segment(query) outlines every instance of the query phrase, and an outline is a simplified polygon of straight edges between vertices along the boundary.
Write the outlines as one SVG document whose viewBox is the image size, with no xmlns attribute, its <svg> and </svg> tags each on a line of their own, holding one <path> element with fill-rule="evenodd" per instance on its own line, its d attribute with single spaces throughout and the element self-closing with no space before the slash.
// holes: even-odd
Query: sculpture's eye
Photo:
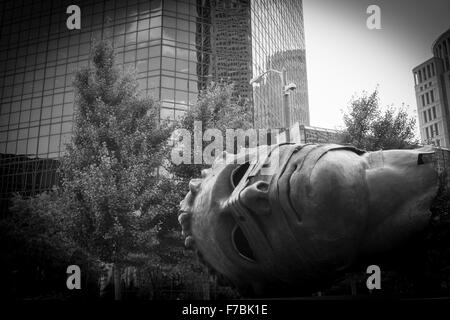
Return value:
<svg viewBox="0 0 450 320">
<path fill-rule="evenodd" d="M 431 153 L 421 153 L 418 155 L 418 159 L 417 163 L 418 165 L 422 165 L 428 163 L 432 163 L 433 161 L 433 154 Z"/>
<path fill-rule="evenodd" d="M 236 187 L 242 179 L 248 169 L 250 164 L 248 162 L 241 165 L 232 172 L 231 177 L 231 181 L 233 188 L 237 188 Z"/>
<path fill-rule="evenodd" d="M 232 241 L 235 248 L 238 253 L 244 258 L 251 261 L 255 261 L 253 252 L 247 239 L 239 226 L 240 225 L 236 225 L 233 230 L 232 233 Z"/>
</svg>

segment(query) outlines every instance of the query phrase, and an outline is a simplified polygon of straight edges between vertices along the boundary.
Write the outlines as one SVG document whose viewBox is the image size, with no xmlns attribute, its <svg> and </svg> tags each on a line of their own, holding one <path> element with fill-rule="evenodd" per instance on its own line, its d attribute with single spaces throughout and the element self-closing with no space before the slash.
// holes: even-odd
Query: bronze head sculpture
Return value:
<svg viewBox="0 0 450 320">
<path fill-rule="evenodd" d="M 259 295 L 275 295 L 280 292 L 301 292 L 303 288 L 311 288 L 322 279 L 339 274 L 363 258 L 382 254 L 403 243 L 418 231 L 425 227 L 430 217 L 430 205 L 438 190 L 438 175 L 428 156 L 433 151 L 428 149 L 366 152 L 350 146 L 288 143 L 272 146 L 266 157 L 247 156 L 247 162 L 240 161 L 244 155 L 227 155 L 227 161 L 219 161 L 202 173 L 202 178 L 190 181 L 190 191 L 182 202 L 179 221 L 182 226 L 186 246 L 195 246 L 206 262 L 215 270 L 230 280 L 241 290 Z M 263 174 L 264 168 L 270 168 L 270 174 Z"/>
</svg>

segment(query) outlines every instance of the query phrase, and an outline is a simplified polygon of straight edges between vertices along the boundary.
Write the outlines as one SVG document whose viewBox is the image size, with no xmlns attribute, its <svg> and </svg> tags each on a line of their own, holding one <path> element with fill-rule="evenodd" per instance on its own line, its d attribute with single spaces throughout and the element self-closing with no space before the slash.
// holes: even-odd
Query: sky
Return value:
<svg viewBox="0 0 450 320">
<path fill-rule="evenodd" d="M 417 116 L 412 68 L 432 57 L 431 46 L 438 36 L 450 28 L 450 0 L 303 0 L 307 72 L 310 116 L 312 126 L 340 129 L 343 125 L 343 114 L 353 96 L 363 91 L 372 92 L 378 86 L 380 94 L 380 106 L 392 105 L 397 106 L 405 104 L 411 116 Z M 368 30 L 366 22 L 370 15 L 366 11 L 369 5 L 378 5 L 381 11 L 381 30 Z"/>
</svg>

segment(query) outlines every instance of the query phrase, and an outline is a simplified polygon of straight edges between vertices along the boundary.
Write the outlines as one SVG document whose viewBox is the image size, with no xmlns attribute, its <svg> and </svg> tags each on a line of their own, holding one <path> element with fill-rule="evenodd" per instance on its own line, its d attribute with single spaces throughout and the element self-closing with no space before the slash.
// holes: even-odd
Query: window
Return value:
<svg viewBox="0 0 450 320">
<path fill-rule="evenodd" d="M 49 146 L 49 152 L 58 152 L 59 150 L 59 144 L 60 136 L 58 135 L 54 135 L 50 137 Z"/>
<path fill-rule="evenodd" d="M 436 109 L 434 105 L 432 108 L 433 115 L 433 119 L 436 119 L 437 117 L 436 113 Z"/>
<path fill-rule="evenodd" d="M 188 60 L 189 51 L 187 49 L 177 48 L 176 50 L 177 58 L 180 59 L 180 58 L 186 60 Z"/>
<path fill-rule="evenodd" d="M 64 98 L 63 94 L 58 94 L 54 95 L 53 105 L 54 104 L 62 104 L 63 102 L 63 96 Z"/>
<path fill-rule="evenodd" d="M 173 89 L 161 89 L 161 100 L 174 101 L 174 93 Z"/>
<path fill-rule="evenodd" d="M 130 62 L 135 60 L 135 51 L 133 50 L 134 51 L 130 51 L 126 52 L 124 58 L 125 56 L 125 62 Z M 138 58 L 142 58 L 144 57 L 140 57 Z"/>
<path fill-rule="evenodd" d="M 67 133 L 71 132 L 72 128 L 72 123 L 70 122 L 64 122 L 63 124 L 62 122 L 62 127 L 61 132 L 63 133 Z"/>
<path fill-rule="evenodd" d="M 61 123 L 55 123 L 57 124 L 52 124 L 50 127 L 50 134 L 52 135 L 59 134 L 61 131 Z"/>
<path fill-rule="evenodd" d="M 176 60 L 176 71 L 186 73 L 188 73 L 188 62 L 186 61 L 180 60 Z"/>
<path fill-rule="evenodd" d="M 50 107 L 46 108 L 43 108 L 41 112 L 41 119 L 49 119 L 51 116 L 51 112 L 52 108 Z"/>
<path fill-rule="evenodd" d="M 439 135 L 438 124 L 436 123 L 434 124 L 435 130 L 435 135 Z"/>
<path fill-rule="evenodd" d="M 427 92 L 426 94 L 426 98 L 427 106 L 430 102 L 429 95 L 429 92 Z"/>
<path fill-rule="evenodd" d="M 161 83 L 162 87 L 170 88 L 174 88 L 174 78 L 170 77 L 166 77 L 164 75 L 161 79 Z"/>
<path fill-rule="evenodd" d="M 166 57 L 173 57 L 174 59 L 175 55 L 175 48 L 168 46 L 163 46 L 162 49 L 162 55 Z"/>
<path fill-rule="evenodd" d="M 30 117 L 30 111 L 22 111 L 20 115 L 20 123 L 27 123 L 29 121 Z"/>
<path fill-rule="evenodd" d="M 22 141 L 18 141 L 17 148 L 17 153 L 20 154 L 26 154 L 26 148 L 27 140 L 20 140 Z"/>
<path fill-rule="evenodd" d="M 151 46 L 149 49 L 149 57 L 156 57 L 160 56 L 161 50 L 161 46 Z"/>
<path fill-rule="evenodd" d="M 421 95 L 422 105 L 423 106 L 425 106 L 425 99 L 424 95 Z"/>
<path fill-rule="evenodd" d="M 141 48 L 143 49 L 138 49 L 137 52 L 137 59 L 139 60 L 148 58 L 148 48 Z M 135 59 L 132 59 L 128 61 L 132 61 Z M 129 51 L 132 52 L 134 51 Z"/>
<path fill-rule="evenodd" d="M 144 61 L 138 61 L 137 66 L 137 68 L 138 72 L 142 73 L 147 71 L 148 69 L 148 61 L 146 60 L 142 60 Z"/>
<path fill-rule="evenodd" d="M 154 28 L 150 29 L 150 40 L 157 40 L 161 38 L 161 28 Z"/>
<path fill-rule="evenodd" d="M 68 104 L 64 104 L 63 115 L 65 116 L 74 114 L 73 113 L 73 104 L 69 103 Z"/>
<path fill-rule="evenodd" d="M 188 100 L 188 96 L 187 92 L 180 91 L 176 90 L 175 93 L 175 101 L 178 102 L 176 103 L 187 104 Z"/>
<path fill-rule="evenodd" d="M 43 125 L 45 126 L 41 126 L 40 129 L 39 136 L 45 136 L 49 135 L 50 126 L 48 125 Z"/>
<path fill-rule="evenodd" d="M 434 102 L 434 90 L 431 90 L 430 93 L 431 98 L 431 102 Z"/>
<path fill-rule="evenodd" d="M 142 32 L 138 32 L 137 39 L 138 37 L 137 41 L 140 42 L 146 42 L 148 41 L 148 37 L 149 35 L 147 31 L 140 31 Z"/>
<path fill-rule="evenodd" d="M 32 110 L 31 113 L 30 121 L 36 121 L 40 119 L 40 109 L 34 109 L 36 110 Z"/>
<path fill-rule="evenodd" d="M 426 123 L 427 121 L 427 115 L 426 111 L 423 111 L 424 122 Z"/>
<path fill-rule="evenodd" d="M 426 134 L 427 141 L 430 137 L 429 134 L 429 128 L 427 127 L 425 128 Z"/>
<path fill-rule="evenodd" d="M 38 152 L 39 154 L 43 154 L 48 152 L 48 144 L 49 138 L 47 137 L 40 137 L 39 140 Z"/>
<path fill-rule="evenodd" d="M 62 115 L 62 105 L 56 105 L 58 106 L 53 106 L 52 114 L 52 118 L 60 118 Z"/>
<path fill-rule="evenodd" d="M 138 25 L 138 30 L 145 30 L 149 28 L 150 24 L 150 20 L 147 18 L 148 19 L 139 20 Z"/>
<path fill-rule="evenodd" d="M 176 81 L 176 89 L 181 90 L 187 91 L 188 89 L 188 81 L 184 79 L 177 78 Z"/>
<path fill-rule="evenodd" d="M 431 109 L 428 109 L 428 118 L 430 122 L 432 118 L 431 115 Z"/>
<path fill-rule="evenodd" d="M 174 71 L 175 69 L 175 59 L 172 59 L 163 57 L 162 60 L 162 64 L 163 68 L 167 70 L 171 70 Z"/>
<path fill-rule="evenodd" d="M 26 139 L 28 136 L 28 128 L 24 129 L 19 130 L 18 137 L 18 139 Z M 3 141 L 5 141 L 4 139 Z"/>
<path fill-rule="evenodd" d="M 36 153 L 37 139 L 35 138 L 33 139 L 29 139 L 28 141 L 27 150 L 27 154 L 34 154 Z"/>
</svg>

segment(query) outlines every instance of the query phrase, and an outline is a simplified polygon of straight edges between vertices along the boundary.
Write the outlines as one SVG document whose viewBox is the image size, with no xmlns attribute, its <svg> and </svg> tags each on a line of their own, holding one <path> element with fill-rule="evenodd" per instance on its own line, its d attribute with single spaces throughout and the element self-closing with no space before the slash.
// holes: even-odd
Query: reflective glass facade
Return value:
<svg viewBox="0 0 450 320">
<path fill-rule="evenodd" d="M 110 39 L 115 47 L 118 63 L 125 68 L 132 67 L 137 69 L 138 79 L 143 94 L 151 95 L 161 102 L 161 118 L 175 119 L 196 102 L 198 92 L 213 80 L 223 80 L 235 83 L 235 95 L 254 100 L 255 126 L 271 128 L 281 127 L 281 79 L 269 75 L 260 87 L 254 88 L 249 84 L 251 78 L 269 68 L 287 68 L 288 81 L 297 83 L 297 91 L 290 97 L 292 121 L 309 122 L 306 86 L 302 8 L 302 1 L 234 0 L 113 0 L 7 0 L 0 3 L 0 152 L 0 171 L 1 175 L 0 196 L 4 200 L 13 191 L 37 192 L 48 189 L 55 181 L 54 169 L 58 165 L 56 160 L 64 151 L 64 143 L 71 136 L 74 102 L 74 92 L 71 84 L 74 72 L 88 63 L 92 40 Z M 66 9 L 71 3 L 81 7 L 81 30 L 68 30 Z"/>
<path fill-rule="evenodd" d="M 302 1 L 286 0 L 282 1 L 272 0 L 251 0 L 252 49 L 252 72 L 254 77 L 270 69 L 281 71 L 284 67 L 287 72 L 287 84 L 294 82 L 298 88 L 289 95 L 289 101 L 291 125 L 297 122 L 304 125 L 309 125 L 309 108 L 308 104 L 304 30 Z M 276 73 L 268 73 L 263 82 L 254 88 L 253 97 L 255 116 L 255 126 L 259 128 L 279 128 L 284 127 L 284 119 L 282 107 L 282 81 L 280 75 Z"/>
</svg>

